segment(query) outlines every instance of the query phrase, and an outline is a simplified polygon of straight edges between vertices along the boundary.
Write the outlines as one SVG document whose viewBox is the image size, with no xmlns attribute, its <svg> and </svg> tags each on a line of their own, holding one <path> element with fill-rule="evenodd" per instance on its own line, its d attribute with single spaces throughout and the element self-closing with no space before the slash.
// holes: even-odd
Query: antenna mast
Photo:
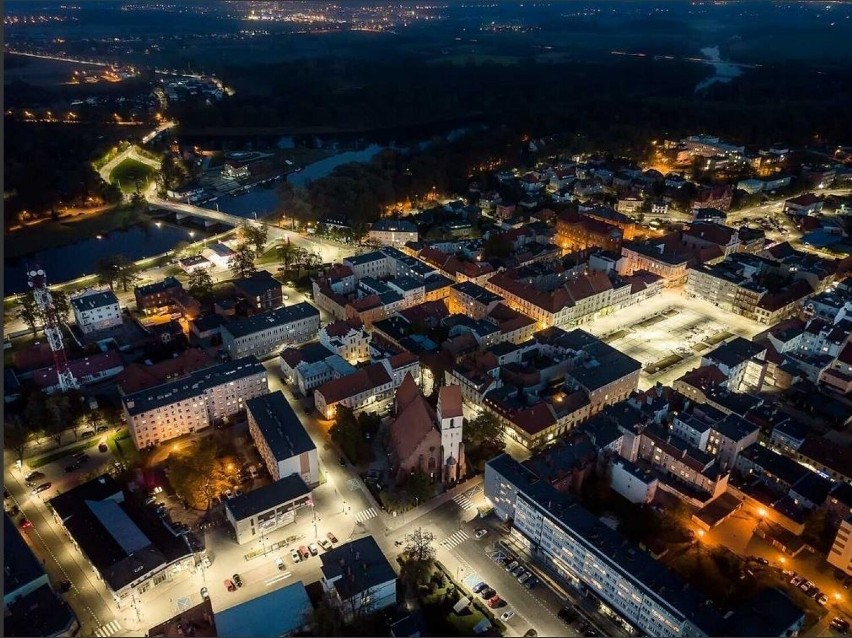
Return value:
<svg viewBox="0 0 852 638">
<path fill-rule="evenodd" d="M 47 281 L 45 271 L 37 266 L 28 271 L 28 283 L 33 292 L 37 307 L 43 323 L 44 331 L 52 352 L 59 385 L 61 392 L 80 387 L 69 367 L 61 329 L 62 321 L 54 304 L 52 296 L 47 286 Z"/>
</svg>

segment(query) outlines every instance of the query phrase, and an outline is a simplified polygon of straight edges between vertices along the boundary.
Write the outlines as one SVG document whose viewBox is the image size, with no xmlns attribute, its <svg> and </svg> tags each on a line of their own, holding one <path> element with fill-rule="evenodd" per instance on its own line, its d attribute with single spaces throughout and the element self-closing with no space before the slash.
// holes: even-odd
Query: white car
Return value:
<svg viewBox="0 0 852 638">
<path fill-rule="evenodd" d="M 503 622 L 506 622 L 513 618 L 515 614 L 515 612 L 511 610 L 504 612 L 500 617 Z"/>
<path fill-rule="evenodd" d="M 275 562 L 276 565 L 279 570 L 284 571 L 286 568 L 284 561 L 281 557 L 276 557 Z"/>
<path fill-rule="evenodd" d="M 488 534 L 488 530 L 483 528 L 479 529 L 477 529 L 475 533 L 475 537 L 476 539 L 480 539 L 484 537 L 484 536 Z"/>
<path fill-rule="evenodd" d="M 298 563 L 301 561 L 301 557 L 299 553 L 296 549 L 291 549 L 291 553 L 290 554 L 292 559 L 294 563 Z"/>
</svg>

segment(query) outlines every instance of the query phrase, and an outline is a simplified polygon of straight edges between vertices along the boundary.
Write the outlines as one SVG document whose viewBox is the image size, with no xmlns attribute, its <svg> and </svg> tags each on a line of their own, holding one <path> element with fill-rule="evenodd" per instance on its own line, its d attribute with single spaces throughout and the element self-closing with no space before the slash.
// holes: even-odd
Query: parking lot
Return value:
<svg viewBox="0 0 852 638">
<path fill-rule="evenodd" d="M 669 384 L 686 372 L 699 366 L 701 356 L 715 348 L 718 344 L 735 336 L 750 338 L 767 327 L 743 317 L 724 311 L 709 303 L 699 299 L 690 299 L 673 290 L 666 290 L 655 297 L 639 305 L 616 312 L 591 323 L 587 329 L 607 341 L 610 345 L 641 362 L 640 389 L 645 389 L 658 383 Z"/>
</svg>

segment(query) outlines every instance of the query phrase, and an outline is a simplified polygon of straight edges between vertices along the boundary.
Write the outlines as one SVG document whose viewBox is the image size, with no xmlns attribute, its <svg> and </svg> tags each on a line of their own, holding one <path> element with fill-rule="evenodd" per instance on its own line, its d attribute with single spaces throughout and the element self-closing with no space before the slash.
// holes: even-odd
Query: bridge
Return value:
<svg viewBox="0 0 852 638">
<path fill-rule="evenodd" d="M 216 210 L 208 209 L 193 205 L 169 200 L 165 200 L 155 196 L 149 196 L 147 200 L 149 204 L 154 207 L 176 213 L 177 219 L 181 219 L 185 217 L 193 217 L 214 223 L 219 223 L 236 227 L 240 225 L 246 218 Z M 270 231 L 270 236 L 272 236 L 272 229 L 276 227 L 261 221 L 256 222 L 268 226 Z"/>
</svg>

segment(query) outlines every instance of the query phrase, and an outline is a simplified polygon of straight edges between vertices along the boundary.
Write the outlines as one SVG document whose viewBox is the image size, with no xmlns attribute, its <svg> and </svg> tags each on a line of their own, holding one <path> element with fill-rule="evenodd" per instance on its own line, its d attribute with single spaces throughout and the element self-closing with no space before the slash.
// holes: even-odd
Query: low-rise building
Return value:
<svg viewBox="0 0 852 638">
<path fill-rule="evenodd" d="M 225 501 L 225 514 L 234 531 L 237 543 L 241 545 L 250 542 L 260 540 L 274 530 L 295 522 L 298 510 L 307 506 L 312 508 L 311 490 L 298 474 L 291 474 L 269 484 Z"/>
<path fill-rule="evenodd" d="M 823 200 L 819 197 L 812 193 L 806 193 L 795 197 L 785 200 L 783 211 L 785 214 L 797 216 L 813 216 L 822 211 L 823 205 Z"/>
<path fill-rule="evenodd" d="M 483 318 L 495 308 L 504 298 L 470 281 L 455 284 L 451 287 L 447 305 L 451 314 L 463 314 L 477 320 Z"/>
<path fill-rule="evenodd" d="M 134 288 L 134 293 L 137 309 L 147 315 L 154 314 L 167 310 L 174 304 L 174 297 L 184 291 L 181 283 L 173 277 L 166 277 L 165 279 L 151 284 L 140 286 Z"/>
<path fill-rule="evenodd" d="M 385 361 L 367 366 L 348 376 L 326 382 L 315 390 L 314 399 L 317 410 L 326 419 L 331 419 L 335 417 L 338 405 L 358 410 L 373 408 L 378 409 L 385 409 L 394 387 L 393 379 L 389 371 Z"/>
<path fill-rule="evenodd" d="M 328 324 L 319 331 L 319 340 L 321 344 L 353 365 L 370 359 L 369 349 L 370 335 L 357 320 L 345 321 L 339 320 Z"/>
<path fill-rule="evenodd" d="M 249 432 L 273 480 L 277 481 L 292 474 L 298 474 L 309 487 L 316 487 L 319 483 L 319 465 L 316 447 L 293 409 L 286 400 L 281 391 L 253 398 L 245 402 L 248 420 Z"/>
<path fill-rule="evenodd" d="M 365 613 L 373 613 L 396 604 L 397 577 L 395 572 L 380 548 L 371 535 L 340 545 L 320 555 L 322 576 L 321 581 L 323 589 L 333 605 L 339 608 L 347 620 Z"/>
<path fill-rule="evenodd" d="M 246 301 L 253 311 L 260 312 L 276 309 L 283 304 L 283 289 L 281 283 L 274 278 L 269 272 L 264 270 L 246 278 L 236 279 L 233 283 L 238 296 Z"/>
<path fill-rule="evenodd" d="M 306 396 L 313 390 L 328 381 L 350 375 L 356 372 L 356 368 L 341 357 L 320 343 L 315 342 L 306 344 L 298 348 L 285 348 L 281 354 L 281 368 L 286 382 L 296 386 L 302 395 Z"/>
<path fill-rule="evenodd" d="M 103 582 L 119 609 L 126 610 L 137 601 L 145 601 L 144 595 L 148 590 L 173 583 L 179 575 L 195 569 L 195 557 L 184 537 L 170 532 L 162 519 L 151 516 L 136 499 L 127 499 L 120 485 L 107 473 L 61 493 L 50 500 L 50 507 L 58 524 L 65 530 L 71 543 L 91 565 L 95 576 Z"/>
<path fill-rule="evenodd" d="M 131 437 L 137 449 L 142 449 L 210 426 L 242 411 L 245 401 L 268 392 L 266 370 L 254 356 L 196 371 L 186 377 L 127 395 L 122 400 L 122 405 Z"/>
<path fill-rule="evenodd" d="M 3 635 L 11 637 L 36 635 L 51 638 L 70 637 L 79 633 L 79 622 L 65 601 L 51 588 L 46 572 L 15 526 L 10 516 L 5 514 L 3 531 L 4 559 L 3 591 L 5 612 L 3 624 Z"/>
<path fill-rule="evenodd" d="M 278 353 L 284 346 L 303 342 L 315 337 L 320 327 L 320 315 L 318 310 L 306 301 L 296 304 L 264 312 L 243 320 L 229 322 L 222 326 L 222 345 L 232 360 L 251 355 L 262 357 Z"/>
<path fill-rule="evenodd" d="M 88 335 L 103 330 L 119 326 L 123 323 L 119 301 L 112 291 L 86 290 L 79 295 L 71 298 L 71 304 L 76 324 L 83 334 Z"/>
<path fill-rule="evenodd" d="M 194 255 L 182 258 L 178 260 L 178 264 L 188 275 L 198 270 L 209 270 L 214 267 L 212 262 L 211 262 L 205 257 L 199 254 L 200 255 Z"/>
<path fill-rule="evenodd" d="M 276 589 L 215 613 L 216 637 L 221 638 L 266 638 L 270 636 L 280 637 L 305 635 L 309 631 L 312 624 L 314 609 L 304 584 L 299 581 L 286 586 Z M 149 638 L 155 638 L 154 634 L 149 634 Z"/>
<path fill-rule="evenodd" d="M 408 242 L 417 242 L 419 237 L 417 227 L 414 223 L 404 220 L 381 219 L 374 223 L 368 232 L 368 239 L 372 242 L 381 245 L 397 247 L 402 247 Z"/>
<path fill-rule="evenodd" d="M 201 254 L 217 267 L 221 269 L 226 269 L 230 267 L 231 261 L 235 254 L 234 250 L 225 244 L 218 242 L 203 250 Z"/>
</svg>

